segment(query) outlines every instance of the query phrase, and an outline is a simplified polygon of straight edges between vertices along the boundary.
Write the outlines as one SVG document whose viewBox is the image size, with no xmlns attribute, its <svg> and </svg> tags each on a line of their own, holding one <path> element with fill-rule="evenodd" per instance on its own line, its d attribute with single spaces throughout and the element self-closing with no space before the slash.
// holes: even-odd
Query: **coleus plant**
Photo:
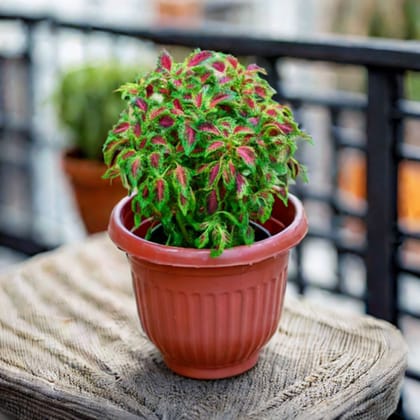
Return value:
<svg viewBox="0 0 420 420">
<path fill-rule="evenodd" d="M 117 123 L 109 133 L 103 148 L 105 162 L 109 167 L 104 177 L 111 178 L 120 176 L 129 193 L 133 194 L 132 205 L 136 228 L 145 218 L 151 218 L 153 222 L 162 224 L 167 245 L 183 247 L 210 248 L 212 256 L 218 256 L 225 248 L 254 243 L 254 231 L 249 221 L 264 223 L 270 216 L 275 197 L 287 202 L 289 184 L 305 169 L 295 157 L 298 138 L 309 138 L 297 125 L 289 108 L 271 99 L 275 92 L 260 74 L 266 74 L 264 69 L 254 64 L 245 67 L 233 56 L 217 52 L 196 50 L 180 63 L 175 63 L 166 51 L 161 53 L 156 69 L 132 83 L 125 84 L 119 89 L 127 104 Z M 151 229 L 145 239 L 150 239 Z"/>
</svg>

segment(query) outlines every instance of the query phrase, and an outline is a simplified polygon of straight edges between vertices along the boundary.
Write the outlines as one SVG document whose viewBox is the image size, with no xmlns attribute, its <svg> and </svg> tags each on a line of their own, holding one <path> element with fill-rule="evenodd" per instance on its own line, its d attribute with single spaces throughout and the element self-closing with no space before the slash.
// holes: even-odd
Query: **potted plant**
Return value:
<svg viewBox="0 0 420 420">
<path fill-rule="evenodd" d="M 141 323 L 150 340 L 159 348 L 168 367 L 180 374 L 195 378 L 219 378 L 236 375 L 255 366 L 261 348 L 275 332 L 280 318 L 286 282 L 288 253 L 306 234 L 307 224 L 302 206 L 298 199 L 288 194 L 289 186 L 304 169 L 295 157 L 298 138 L 309 138 L 298 127 L 289 108 L 272 100 L 274 91 L 260 75 L 264 70 L 256 65 L 242 66 L 235 57 L 216 52 L 198 50 L 189 55 L 183 63 L 174 63 L 166 51 L 161 54 L 156 69 L 133 83 L 127 83 L 119 89 L 128 104 L 108 137 L 103 149 L 107 170 L 105 178 L 120 177 L 131 195 L 120 201 L 111 214 L 109 233 L 116 245 L 127 253 L 130 262 L 136 299 Z"/>
<path fill-rule="evenodd" d="M 72 189 L 78 209 L 88 234 L 106 230 L 110 213 L 115 204 L 127 193 L 118 179 L 113 184 L 101 178 L 106 168 L 103 161 L 102 148 L 108 132 L 119 115 L 124 104 L 119 95 L 112 92 L 126 80 L 134 77 L 136 73 L 132 68 L 128 68 L 112 63 L 98 65 L 88 65 L 65 73 L 59 83 L 56 96 L 56 102 L 59 120 L 62 126 L 67 130 L 72 146 L 63 153 L 62 164 Z"/>
</svg>

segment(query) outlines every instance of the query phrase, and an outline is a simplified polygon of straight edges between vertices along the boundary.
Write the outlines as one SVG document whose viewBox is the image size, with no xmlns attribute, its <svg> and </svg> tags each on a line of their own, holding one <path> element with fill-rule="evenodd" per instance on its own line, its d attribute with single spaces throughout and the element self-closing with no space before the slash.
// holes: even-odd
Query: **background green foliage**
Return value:
<svg viewBox="0 0 420 420">
<path fill-rule="evenodd" d="M 135 76 L 139 73 L 139 69 L 124 67 L 116 63 L 107 63 L 100 65 L 88 65 L 64 73 L 60 81 L 56 95 L 56 101 L 60 123 L 68 130 L 72 144 L 77 150 L 81 157 L 91 159 L 102 160 L 102 147 L 108 132 L 124 107 L 124 103 L 121 99 L 120 94 L 115 92 L 120 85 L 128 80 L 134 80 Z"/>
</svg>

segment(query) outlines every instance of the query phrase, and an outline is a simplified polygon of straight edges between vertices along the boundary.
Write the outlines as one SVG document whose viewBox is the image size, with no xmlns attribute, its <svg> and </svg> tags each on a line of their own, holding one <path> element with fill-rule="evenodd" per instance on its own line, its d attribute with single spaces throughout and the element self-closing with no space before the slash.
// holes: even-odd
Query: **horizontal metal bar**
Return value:
<svg viewBox="0 0 420 420">
<path fill-rule="evenodd" d="M 398 266 L 398 271 L 401 273 L 409 275 L 420 278 L 420 269 L 412 266 L 408 266 L 402 264 Z"/>
<path fill-rule="evenodd" d="M 309 287 L 310 288 L 318 289 L 324 291 L 337 295 L 346 296 L 344 297 L 349 298 L 355 300 L 364 301 L 366 296 L 362 295 L 357 295 L 350 292 L 346 290 L 344 290 L 340 288 L 333 288 L 319 284 L 319 283 L 310 282 L 306 279 L 304 279 L 305 289 L 306 291 Z M 292 276 L 287 280 L 292 283 L 296 283 L 296 281 Z"/>
<path fill-rule="evenodd" d="M 0 116 L 0 134 L 2 134 L 5 132 L 12 134 L 17 134 L 21 136 L 25 139 L 27 138 L 29 131 L 30 133 L 30 128 L 22 124 L 18 124 L 8 123 L 2 122 Z"/>
<path fill-rule="evenodd" d="M 345 91 L 310 92 L 301 90 L 291 89 L 283 86 L 280 90 L 282 99 L 283 99 L 292 103 L 296 103 L 315 106 L 319 106 L 336 109 L 346 110 L 365 111 L 367 104 L 366 99 L 364 95 Z"/>
<path fill-rule="evenodd" d="M 412 318 L 420 320 L 420 314 L 419 312 L 415 312 L 405 308 L 399 308 L 398 310 L 399 314 L 404 316 L 408 316 Z"/>
<path fill-rule="evenodd" d="M 18 161 L 12 154 L 7 153 L 9 154 L 2 153 L 4 154 L 0 154 L 0 164 L 6 168 L 3 169 L 10 170 L 8 169 L 14 170 L 25 171 L 29 170 L 30 166 L 27 155 L 23 154 L 21 156 Z"/>
<path fill-rule="evenodd" d="M 402 160 L 407 160 L 416 162 L 420 162 L 420 148 L 412 145 L 400 143 L 398 148 L 397 155 L 398 158 Z"/>
<path fill-rule="evenodd" d="M 328 232 L 314 228 L 310 228 L 307 237 L 310 238 L 316 238 L 331 241 L 336 248 L 340 253 L 346 253 L 355 255 L 363 258 L 366 252 L 366 245 L 359 246 L 346 243 L 342 242 L 340 238 L 339 239 L 335 233 Z"/>
<path fill-rule="evenodd" d="M 338 141 L 337 142 L 339 147 L 344 148 L 349 148 L 357 150 L 365 153 L 366 151 L 366 147 L 363 143 L 359 142 L 356 143 L 352 141 L 348 141 L 348 139 L 338 139 Z"/>
<path fill-rule="evenodd" d="M 393 116 L 395 118 L 401 118 L 405 117 L 410 118 L 420 119 L 420 102 L 412 101 L 401 99 L 397 102 L 397 107 L 395 111 L 394 109 Z"/>
<path fill-rule="evenodd" d="M 410 369 L 408 369 L 405 374 L 407 378 L 414 379 L 412 380 L 420 381 L 420 373 L 418 372 L 416 372 Z"/>
<path fill-rule="evenodd" d="M 311 190 L 308 188 L 302 188 L 299 192 L 299 197 L 303 200 L 308 200 L 317 202 L 325 204 L 332 206 L 333 202 L 334 201 L 332 196 L 329 192 L 325 192 L 313 190 Z"/>
<path fill-rule="evenodd" d="M 31 256 L 44 252 L 48 251 L 53 249 L 55 247 L 50 247 L 40 243 L 32 238 L 23 238 L 19 236 L 6 232 L 0 232 L 0 245 L 11 249 L 26 255 Z"/>
<path fill-rule="evenodd" d="M 359 210 L 354 208 L 350 209 L 344 202 L 344 201 L 334 197 L 329 193 L 307 189 L 304 188 L 300 190 L 299 195 L 302 200 L 307 200 L 327 204 L 343 216 L 353 217 L 363 219 L 366 217 L 366 209 L 363 208 Z"/>
<path fill-rule="evenodd" d="M 420 42 L 343 36 L 308 38 L 297 39 L 293 37 L 288 37 L 277 38 L 268 33 L 260 32 L 250 35 L 249 28 L 244 26 L 222 25 L 214 24 L 193 29 L 163 28 L 152 26 L 143 28 L 91 23 L 60 19 L 48 16 L 32 16 L 14 13 L 2 12 L 0 19 L 5 20 L 20 20 L 28 24 L 32 24 L 49 21 L 53 25 L 70 29 L 99 31 L 151 40 L 159 44 L 176 45 L 182 45 L 230 52 L 241 55 L 257 55 L 268 58 L 287 57 L 365 66 L 374 66 L 384 69 L 403 69 L 420 70 Z"/>
<path fill-rule="evenodd" d="M 337 146 L 344 148 L 350 148 L 358 150 L 366 153 L 366 146 L 364 141 L 357 136 L 352 135 L 348 133 L 348 131 L 338 126 L 331 126 L 331 132 L 333 136 L 336 140 Z"/>
<path fill-rule="evenodd" d="M 403 239 L 410 239 L 419 240 L 420 242 L 420 232 L 416 232 L 405 230 L 407 229 L 400 228 L 399 231 L 401 237 L 402 235 Z"/>
</svg>

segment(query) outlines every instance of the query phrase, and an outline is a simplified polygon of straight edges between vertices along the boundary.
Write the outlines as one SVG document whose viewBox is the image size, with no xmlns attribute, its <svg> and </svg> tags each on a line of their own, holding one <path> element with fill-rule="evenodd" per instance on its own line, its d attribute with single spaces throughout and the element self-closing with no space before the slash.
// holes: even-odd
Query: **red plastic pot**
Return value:
<svg viewBox="0 0 420 420">
<path fill-rule="evenodd" d="M 264 225 L 273 236 L 248 246 L 241 246 L 225 250 L 221 256 L 213 258 L 208 250 L 171 247 L 144 240 L 148 225 L 146 220 L 135 234 L 131 232 L 133 221 L 130 198 L 122 199 L 114 209 L 110 219 L 109 234 L 116 245 L 127 253 L 131 268 L 133 283 L 140 321 L 146 334 L 161 352 L 168 367 L 177 373 L 189 377 L 203 379 L 213 379 L 233 376 L 249 370 L 257 363 L 259 352 L 276 331 L 281 315 L 286 284 L 289 250 L 300 242 L 307 232 L 307 223 L 302 204 L 296 197 L 290 196 L 287 208 L 279 200 L 275 204 L 271 219 Z"/>
</svg>

